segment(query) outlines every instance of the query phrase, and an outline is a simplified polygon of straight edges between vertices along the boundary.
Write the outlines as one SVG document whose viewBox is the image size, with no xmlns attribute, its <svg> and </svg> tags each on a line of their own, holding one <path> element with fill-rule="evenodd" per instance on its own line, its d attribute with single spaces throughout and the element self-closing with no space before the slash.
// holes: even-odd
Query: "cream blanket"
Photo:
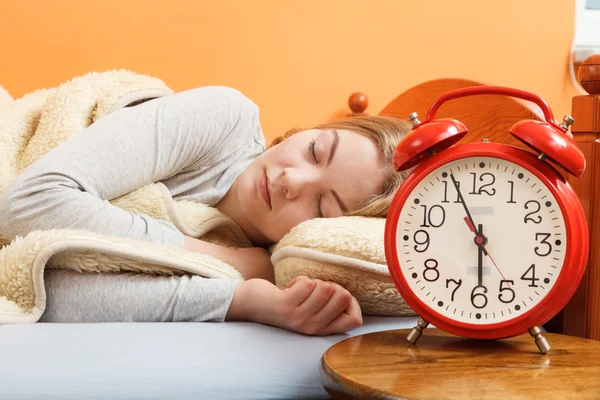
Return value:
<svg viewBox="0 0 600 400">
<path fill-rule="evenodd" d="M 43 276 L 44 268 L 66 268 L 81 271 L 134 271 L 166 275 L 190 273 L 212 278 L 226 278 L 243 279 L 240 273 L 231 266 L 212 257 L 169 246 L 76 230 L 33 231 L 24 237 L 18 237 L 10 243 L 2 236 L 0 220 L 0 323 L 37 322 L 45 310 L 46 296 Z M 173 93 L 161 80 L 127 71 L 110 71 L 103 73 L 92 73 L 72 80 L 52 89 L 39 90 L 15 100 L 0 86 L 0 194 L 4 191 L 11 181 L 25 168 L 46 153 L 103 116 L 134 102 Z M 175 201 L 162 183 L 156 183 L 143 187 L 110 202 L 121 208 L 171 222 L 184 234 L 227 246 L 248 247 L 251 243 L 237 224 L 213 208 L 190 201 Z"/>
</svg>

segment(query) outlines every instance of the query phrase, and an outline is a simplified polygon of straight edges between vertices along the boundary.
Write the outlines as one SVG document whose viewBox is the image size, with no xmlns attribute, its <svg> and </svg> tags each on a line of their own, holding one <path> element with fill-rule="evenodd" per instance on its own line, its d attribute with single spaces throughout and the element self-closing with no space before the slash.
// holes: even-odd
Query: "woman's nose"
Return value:
<svg viewBox="0 0 600 400">
<path fill-rule="evenodd" d="M 311 190 L 318 182 L 318 175 L 307 171 L 302 171 L 298 169 L 290 168 L 283 168 L 282 190 L 286 199 L 292 200 L 300 196 L 304 192 Z"/>
</svg>

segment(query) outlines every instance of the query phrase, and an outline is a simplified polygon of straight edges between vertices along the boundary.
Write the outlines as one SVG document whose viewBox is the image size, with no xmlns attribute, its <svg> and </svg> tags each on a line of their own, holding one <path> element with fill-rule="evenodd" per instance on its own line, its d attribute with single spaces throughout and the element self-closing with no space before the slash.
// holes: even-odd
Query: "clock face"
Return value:
<svg viewBox="0 0 600 400">
<path fill-rule="evenodd" d="M 567 244 L 565 221 L 560 206 L 548 188 L 533 173 L 519 165 L 500 158 L 479 156 L 455 160 L 433 171 L 420 181 L 408 196 L 399 216 L 396 235 L 397 255 L 401 270 L 412 292 L 427 306 L 449 319 L 472 324 L 493 324 L 513 319 L 527 312 L 543 300 L 556 282 L 564 263 Z"/>
</svg>

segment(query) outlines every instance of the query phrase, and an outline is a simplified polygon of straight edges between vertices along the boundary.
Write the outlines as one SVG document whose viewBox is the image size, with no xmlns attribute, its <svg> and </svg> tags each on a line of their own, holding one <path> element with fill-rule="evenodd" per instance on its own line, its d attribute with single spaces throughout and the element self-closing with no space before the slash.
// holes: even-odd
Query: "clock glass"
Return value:
<svg viewBox="0 0 600 400">
<path fill-rule="evenodd" d="M 419 182 L 408 196 L 400 214 L 397 226 L 396 243 L 400 268 L 411 290 L 420 301 L 447 318 L 465 323 L 480 324 L 493 324 L 513 319 L 529 311 L 547 296 L 561 272 L 564 262 L 567 243 L 564 215 L 559 204 L 545 184 L 527 169 L 515 163 L 496 157 L 478 156 L 458 159 L 436 169 Z"/>
</svg>

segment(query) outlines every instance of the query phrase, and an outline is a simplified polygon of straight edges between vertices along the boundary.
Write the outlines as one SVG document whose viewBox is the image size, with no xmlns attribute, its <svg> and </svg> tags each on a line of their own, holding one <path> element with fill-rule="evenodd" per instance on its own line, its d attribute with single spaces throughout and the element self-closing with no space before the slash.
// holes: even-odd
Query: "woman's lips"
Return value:
<svg viewBox="0 0 600 400">
<path fill-rule="evenodd" d="M 271 203 L 271 197 L 268 188 L 268 179 L 266 174 L 266 170 L 264 170 L 260 180 L 259 183 L 259 189 L 261 196 L 265 202 L 269 207 L 270 208 L 272 208 Z"/>
</svg>

